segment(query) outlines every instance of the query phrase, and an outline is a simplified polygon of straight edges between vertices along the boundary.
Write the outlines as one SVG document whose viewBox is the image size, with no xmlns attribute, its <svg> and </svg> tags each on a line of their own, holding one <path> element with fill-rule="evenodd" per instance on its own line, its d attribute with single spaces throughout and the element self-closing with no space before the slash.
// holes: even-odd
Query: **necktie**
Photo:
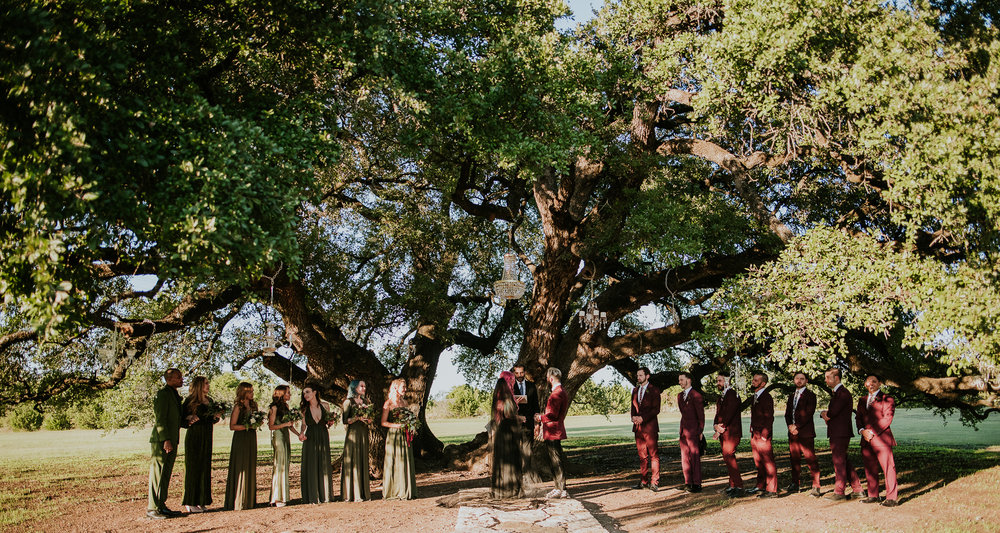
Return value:
<svg viewBox="0 0 1000 533">
<path fill-rule="evenodd" d="M 684 393 L 684 397 L 683 397 L 685 401 L 687 400 L 689 391 L 691 389 L 685 389 Z"/>
<path fill-rule="evenodd" d="M 797 409 L 797 405 L 799 401 L 801 394 L 801 390 L 796 393 L 793 403 L 792 423 L 794 424 L 796 423 L 795 418 L 795 412 Z"/>
<path fill-rule="evenodd" d="M 875 396 L 874 394 L 870 394 L 868 399 L 867 406 L 867 407 L 871 408 L 870 407 L 873 402 Z"/>
<path fill-rule="evenodd" d="M 641 404 L 643 398 L 645 387 L 643 386 L 644 387 L 640 387 L 638 395 L 638 400 Z"/>
</svg>

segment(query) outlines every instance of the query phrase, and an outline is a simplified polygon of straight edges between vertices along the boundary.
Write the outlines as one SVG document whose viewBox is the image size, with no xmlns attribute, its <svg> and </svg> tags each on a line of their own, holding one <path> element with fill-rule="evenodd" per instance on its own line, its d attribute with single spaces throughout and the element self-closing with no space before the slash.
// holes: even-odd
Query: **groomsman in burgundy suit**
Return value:
<svg viewBox="0 0 1000 533">
<path fill-rule="evenodd" d="M 841 370 L 836 368 L 831 368 L 825 374 L 825 383 L 832 389 L 832 393 L 829 408 L 821 412 L 821 418 L 827 422 L 831 453 L 835 476 L 834 492 L 825 497 L 837 501 L 849 499 L 845 492 L 846 484 L 850 483 L 854 494 L 861 495 L 860 480 L 849 459 L 848 452 L 850 441 L 854 433 L 851 424 L 852 406 L 853 406 L 851 393 L 841 384 Z"/>
<path fill-rule="evenodd" d="M 650 373 L 648 367 L 641 367 L 636 374 L 636 381 L 637 385 L 632 392 L 631 417 L 640 464 L 640 482 L 633 488 L 638 489 L 647 488 L 655 492 L 658 490 L 660 472 L 658 450 L 658 416 L 661 405 L 660 390 L 653 385 L 649 383 Z"/>
<path fill-rule="evenodd" d="M 805 374 L 799 371 L 793 376 L 796 389 L 786 406 L 785 421 L 788 427 L 788 438 L 792 477 L 792 482 L 785 490 L 792 493 L 799 493 L 802 464 L 803 457 L 809 467 L 812 478 L 812 490 L 809 494 L 815 497 L 820 496 L 820 472 L 814 446 L 816 432 L 813 418 L 817 402 L 815 394 L 806 387 L 808 380 Z"/>
<path fill-rule="evenodd" d="M 751 411 L 751 444 L 754 460 L 757 470 L 756 492 L 760 498 L 772 498 L 777 496 L 777 471 L 773 453 L 772 439 L 774 416 L 774 406 L 772 397 L 766 390 L 768 379 L 767 375 L 758 373 L 752 377 L 752 387 L 755 391 Z"/>
<path fill-rule="evenodd" d="M 548 451 L 555 484 L 555 488 L 547 494 L 546 498 L 567 498 L 565 476 L 561 465 L 562 453 L 561 441 L 567 438 L 564 422 L 568 409 L 568 397 L 561 385 L 561 371 L 556 368 L 548 368 L 546 376 L 551 392 L 546 403 L 544 413 L 535 414 L 535 420 L 541 424 L 541 432 Z"/>
<path fill-rule="evenodd" d="M 729 385 L 729 374 L 720 372 L 716 380 L 717 388 L 721 393 L 717 403 L 716 414 L 714 420 L 714 437 L 720 440 L 723 458 L 729 474 L 729 486 L 725 491 L 726 495 L 733 497 L 744 495 L 743 486 L 735 454 L 736 449 L 742 437 L 741 406 L 740 400 L 736 392 Z"/>
<path fill-rule="evenodd" d="M 885 477 L 886 497 L 883 506 L 894 507 L 898 505 L 898 488 L 892 448 L 896 445 L 890 426 L 894 417 L 895 403 L 893 398 L 880 391 L 881 380 L 877 375 L 870 374 L 866 377 L 865 386 L 869 393 L 866 397 L 859 398 L 856 413 L 856 423 L 862 438 L 861 449 L 867 481 L 867 489 L 868 497 L 861 501 L 865 503 L 877 503 L 879 492 L 878 470 L 880 467 Z"/>
<path fill-rule="evenodd" d="M 683 390 L 678 394 L 677 404 L 681 413 L 679 436 L 679 443 L 681 454 L 681 461 L 685 484 L 680 488 L 688 492 L 696 493 L 702 491 L 701 460 L 701 451 L 700 446 L 703 436 L 705 421 L 703 396 L 697 391 L 693 389 L 691 375 L 686 372 L 680 372 L 678 382 Z"/>
</svg>

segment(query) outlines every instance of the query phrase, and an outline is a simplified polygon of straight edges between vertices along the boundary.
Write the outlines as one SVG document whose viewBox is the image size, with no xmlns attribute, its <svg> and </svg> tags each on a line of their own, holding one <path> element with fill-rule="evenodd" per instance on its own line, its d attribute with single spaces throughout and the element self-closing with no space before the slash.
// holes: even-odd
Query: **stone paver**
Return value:
<svg viewBox="0 0 1000 533">
<path fill-rule="evenodd" d="M 536 509 L 516 510 L 506 510 L 482 506 L 460 506 L 455 529 L 455 533 L 494 533 L 498 532 L 521 533 L 606 533 L 606 531 L 584 506 L 576 499 L 557 499 L 547 501 L 544 505 Z"/>
</svg>

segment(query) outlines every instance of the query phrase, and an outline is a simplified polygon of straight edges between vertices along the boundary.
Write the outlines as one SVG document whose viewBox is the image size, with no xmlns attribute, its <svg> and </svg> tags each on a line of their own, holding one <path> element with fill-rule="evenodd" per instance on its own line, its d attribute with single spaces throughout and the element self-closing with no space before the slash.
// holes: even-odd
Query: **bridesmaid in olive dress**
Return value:
<svg viewBox="0 0 1000 533">
<path fill-rule="evenodd" d="M 188 513 L 197 513 L 204 512 L 208 505 L 212 505 L 211 486 L 211 466 L 213 442 L 213 424 L 219 421 L 219 417 L 208 414 L 210 401 L 209 395 L 210 387 L 207 378 L 203 376 L 198 376 L 193 379 L 189 389 L 189 394 L 183 404 L 183 414 L 193 420 L 185 434 L 185 476 L 182 502 Z"/>
<path fill-rule="evenodd" d="M 256 477 L 257 437 L 256 430 L 250 427 L 250 415 L 257 411 L 257 405 L 253 398 L 254 394 L 253 387 L 250 383 L 242 382 L 237 387 L 235 400 L 230 422 L 230 428 L 233 432 L 224 506 L 224 510 L 241 510 L 254 508 L 256 504 Z"/>
<path fill-rule="evenodd" d="M 283 508 L 290 499 L 289 482 L 291 449 L 290 432 L 299 435 L 291 421 L 284 422 L 280 421 L 290 410 L 287 402 L 291 399 L 291 393 L 288 385 L 279 385 L 274 390 L 268 414 L 268 427 L 271 432 L 271 439 L 273 450 L 273 473 L 271 486 L 270 505 Z"/>
<path fill-rule="evenodd" d="M 333 419 L 328 417 L 326 409 L 320 400 L 320 393 L 311 386 L 306 386 L 302 392 L 302 402 L 303 416 L 299 438 L 303 442 L 301 464 L 301 490 L 303 503 L 322 503 L 334 501 L 332 474 L 332 467 L 328 427 L 334 423 Z"/>
<path fill-rule="evenodd" d="M 392 411 L 399 408 L 408 409 L 405 402 L 406 384 L 404 379 L 396 379 L 391 382 L 388 394 L 388 398 L 384 404 L 381 420 L 381 426 L 388 428 L 384 464 L 383 499 L 398 499 L 403 500 L 414 499 L 416 495 L 415 476 L 413 450 L 404 430 Z"/>
<path fill-rule="evenodd" d="M 366 385 L 364 381 L 354 380 L 349 385 L 348 396 L 343 405 L 343 422 L 347 428 L 342 459 L 341 480 L 341 492 L 343 501 L 366 501 L 370 499 L 369 449 L 369 424 L 373 421 L 361 410 L 366 410 L 370 405 L 365 397 Z"/>
</svg>

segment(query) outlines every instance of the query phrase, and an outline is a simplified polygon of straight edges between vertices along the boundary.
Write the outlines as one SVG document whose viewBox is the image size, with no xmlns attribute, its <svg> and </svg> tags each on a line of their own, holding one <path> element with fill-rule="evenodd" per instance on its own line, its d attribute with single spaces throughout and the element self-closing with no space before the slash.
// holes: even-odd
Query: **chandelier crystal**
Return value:
<svg viewBox="0 0 1000 533">
<path fill-rule="evenodd" d="M 608 326 L 607 313 L 599 310 L 594 299 L 593 286 L 592 283 L 589 289 L 590 296 L 590 300 L 586 307 L 578 312 L 578 319 L 581 326 L 586 328 L 587 332 L 592 335 L 598 331 Z"/>
<path fill-rule="evenodd" d="M 606 328 L 608 324 L 607 313 L 599 310 L 595 302 L 592 299 L 587 305 L 585 310 L 581 309 L 578 313 L 578 318 L 581 326 L 586 327 L 588 333 L 593 334 L 602 329 Z"/>
<path fill-rule="evenodd" d="M 525 291 L 526 284 L 519 280 L 515 271 L 517 259 L 516 255 L 512 253 L 506 253 L 503 258 L 504 268 L 502 278 L 493 284 L 493 289 L 492 299 L 499 305 L 504 305 L 509 300 L 516 300 L 521 298 Z"/>
</svg>

